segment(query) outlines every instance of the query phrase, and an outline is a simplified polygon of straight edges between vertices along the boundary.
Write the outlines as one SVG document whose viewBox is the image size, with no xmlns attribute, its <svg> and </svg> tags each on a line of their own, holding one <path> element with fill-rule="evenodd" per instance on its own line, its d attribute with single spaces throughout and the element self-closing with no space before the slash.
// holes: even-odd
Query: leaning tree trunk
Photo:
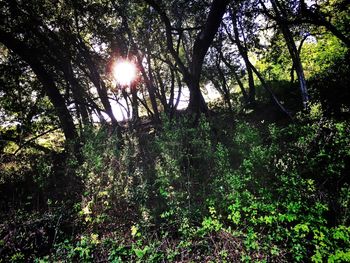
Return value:
<svg viewBox="0 0 350 263">
<path fill-rule="evenodd" d="M 302 101 L 305 110 L 306 109 L 308 108 L 309 98 L 307 88 L 306 80 L 304 75 L 304 71 L 302 65 L 294 40 L 288 27 L 282 24 L 281 29 L 287 44 L 289 52 L 291 56 L 294 67 L 298 77 L 300 90 L 301 91 Z"/>
<path fill-rule="evenodd" d="M 29 65 L 38 78 L 42 85 L 45 93 L 53 105 L 55 109 L 56 114 L 59 119 L 60 123 L 66 139 L 69 143 L 78 140 L 78 135 L 71 115 L 65 104 L 65 102 L 56 85 L 53 78 L 50 74 L 45 68 L 39 60 L 40 52 L 34 49 L 27 46 L 26 43 L 15 38 L 9 33 L 0 30 L 0 42 L 4 44 L 7 48 L 11 50 L 15 53 Z"/>
<path fill-rule="evenodd" d="M 90 73 L 88 76 L 96 88 L 98 94 L 100 98 L 102 104 L 106 113 L 111 120 L 112 126 L 117 128 L 118 136 L 120 140 L 121 138 L 121 134 L 120 127 L 113 113 L 111 105 L 109 101 L 108 96 L 107 89 L 103 80 L 102 80 L 95 63 L 86 44 L 79 34 L 77 38 L 79 46 L 79 49 L 83 58 L 84 58 Z"/>
<path fill-rule="evenodd" d="M 219 54 L 220 54 L 220 58 L 228 68 L 229 68 L 231 72 L 234 76 L 237 82 L 237 83 L 241 90 L 245 103 L 247 103 L 249 102 L 249 98 L 247 93 L 242 82 L 239 77 L 237 73 L 235 68 L 230 64 L 224 56 L 222 52 L 222 50 L 218 50 Z"/>
<path fill-rule="evenodd" d="M 278 25 L 281 30 L 286 42 L 288 50 L 292 59 L 293 64 L 298 77 L 300 90 L 301 91 L 302 101 L 304 109 L 308 110 L 309 99 L 306 82 L 302 65 L 299 54 L 297 49 L 291 32 L 288 26 L 281 16 L 281 14 L 285 16 L 286 18 L 286 15 L 282 8 L 279 8 L 277 3 L 275 0 L 271 0 L 271 3 L 274 10 L 275 11 Z"/>
<path fill-rule="evenodd" d="M 248 94 L 248 102 L 252 104 L 256 103 L 255 102 L 255 99 L 256 93 L 254 81 L 253 72 L 249 62 L 248 53 L 246 47 L 242 45 L 240 41 L 238 29 L 237 25 L 237 21 L 236 14 L 231 11 L 231 16 L 233 27 L 235 38 L 235 42 L 238 48 L 238 50 L 243 59 L 246 66 L 246 68 L 248 76 L 248 83 L 249 87 Z"/>
<path fill-rule="evenodd" d="M 282 113 L 289 117 L 291 120 L 292 118 L 292 117 L 290 113 L 281 103 L 273 92 L 271 87 L 270 86 L 265 80 L 257 69 L 253 66 L 249 60 L 248 61 L 249 65 L 260 81 L 262 85 L 262 86 L 270 95 L 272 100 L 276 106 L 280 109 Z"/>
</svg>

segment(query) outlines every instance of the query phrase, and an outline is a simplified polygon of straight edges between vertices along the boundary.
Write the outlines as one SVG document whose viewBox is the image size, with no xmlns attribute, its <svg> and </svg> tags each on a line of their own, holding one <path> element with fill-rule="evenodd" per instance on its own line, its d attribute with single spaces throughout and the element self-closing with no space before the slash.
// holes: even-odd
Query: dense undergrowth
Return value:
<svg viewBox="0 0 350 263">
<path fill-rule="evenodd" d="M 350 97 L 349 6 L 342 0 L 320 1 L 21 1 L 0 1 L 0 167 L 0 262 L 311 262 L 350 262 Z M 117 123 L 114 105 L 123 110 L 119 113 L 133 119 Z M 184 106 L 186 86 L 189 92 L 189 106 L 187 111 L 176 111 Z M 118 75 L 134 75 L 127 81 L 118 81 Z M 116 70 L 119 63 L 129 65 L 122 73 Z M 205 116 L 193 119 L 192 113 L 205 111 Z M 215 101 L 212 87 L 221 98 Z"/>
<path fill-rule="evenodd" d="M 168 261 L 225 262 L 246 261 L 285 262 L 289 261 L 342 262 L 350 260 L 350 184 L 348 176 L 350 153 L 349 122 L 323 117 L 318 108 L 314 106 L 309 117 L 300 115 L 292 123 L 281 125 L 259 120 L 220 114 L 209 119 L 201 119 L 196 129 L 185 116 L 170 120 L 164 117 L 161 129 L 142 127 L 124 133 L 124 144 L 122 150 L 118 149 L 117 136 L 107 128 L 91 128 L 86 132 L 85 141 L 82 147 L 83 163 L 79 163 L 72 157 L 57 154 L 53 156 L 33 156 L 22 160 L 22 179 L 15 178 L 16 171 L 9 167 L 11 162 L 2 170 L 1 187 L 10 187 L 6 196 L 17 196 L 1 200 L 2 212 L 0 230 L 0 261 L 23 262 L 33 261 L 42 262 L 157 262 Z"/>
</svg>

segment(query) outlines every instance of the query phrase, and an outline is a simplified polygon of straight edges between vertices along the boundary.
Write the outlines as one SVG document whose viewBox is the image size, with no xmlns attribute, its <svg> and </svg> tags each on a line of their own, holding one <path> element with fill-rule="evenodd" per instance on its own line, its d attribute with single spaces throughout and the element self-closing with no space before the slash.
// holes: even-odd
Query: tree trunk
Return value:
<svg viewBox="0 0 350 263">
<path fill-rule="evenodd" d="M 131 84 L 130 89 L 131 89 L 132 101 L 132 119 L 133 123 L 137 122 L 139 119 L 138 107 L 137 94 L 136 86 L 135 84 Z"/>
<path fill-rule="evenodd" d="M 156 71 L 155 74 L 155 84 L 156 82 L 159 88 L 159 91 L 156 93 L 158 98 L 162 105 L 165 112 L 168 113 L 170 112 L 171 105 L 172 104 L 168 103 L 166 96 L 166 88 L 159 71 Z M 169 102 L 173 99 L 173 95 L 171 92 Z"/>
<path fill-rule="evenodd" d="M 85 104 L 84 94 L 84 90 L 77 80 L 74 76 L 73 71 L 71 64 L 67 61 L 65 66 L 63 66 L 64 70 L 65 79 L 67 80 L 67 84 L 69 84 L 71 88 L 72 92 L 72 93 L 78 114 L 81 116 L 82 122 L 84 126 L 90 124 L 89 114 L 87 108 Z"/>
<path fill-rule="evenodd" d="M 218 89 L 223 91 L 222 92 L 224 97 L 224 99 L 230 111 L 232 112 L 232 105 L 230 99 L 230 93 L 228 88 L 227 85 L 226 79 L 224 73 L 221 68 L 219 63 L 216 63 L 216 66 L 220 77 L 222 82 L 222 89 Z"/>
<path fill-rule="evenodd" d="M 263 87 L 270 95 L 272 100 L 279 109 L 286 115 L 291 119 L 292 119 L 292 117 L 290 113 L 281 103 L 275 95 L 272 90 L 272 89 L 264 79 L 257 69 L 251 64 L 249 60 L 248 61 L 249 63 L 251 68 L 256 75 L 260 81 Z"/>
<path fill-rule="evenodd" d="M 292 34 L 289 29 L 288 25 L 285 23 L 281 17 L 281 14 L 285 16 L 286 16 L 285 12 L 280 8 L 278 8 L 278 4 L 277 4 L 276 0 L 271 0 L 271 3 L 276 15 L 278 25 L 280 28 L 285 39 L 288 49 L 289 52 L 298 77 L 300 90 L 301 91 L 302 101 L 304 109 L 308 109 L 309 98 L 307 88 L 306 82 L 302 65 L 299 54 L 294 41 Z"/>
<path fill-rule="evenodd" d="M 174 114 L 177 109 L 178 105 L 179 105 L 182 91 L 182 84 L 179 74 L 175 73 L 177 85 L 178 85 L 178 93 L 174 104 L 172 108 L 171 115 L 170 117 L 172 118 Z"/>
<path fill-rule="evenodd" d="M 159 122 L 160 120 L 157 102 L 155 93 L 156 94 L 152 72 L 151 61 L 149 53 L 147 56 L 148 70 L 148 77 L 149 75 L 148 79 L 146 74 L 145 73 L 146 81 L 146 86 L 148 90 L 154 115 L 154 120 L 155 122 Z M 142 66 L 142 61 L 141 60 L 141 64 Z M 141 68 L 142 69 L 144 67 L 141 67 Z"/>
<path fill-rule="evenodd" d="M 188 68 L 185 66 L 178 53 L 174 48 L 172 36 L 172 28 L 171 23 L 164 10 L 162 10 L 155 0 L 144 0 L 149 4 L 158 12 L 165 26 L 167 43 L 168 50 L 175 60 L 179 68 L 190 91 L 190 99 L 188 109 L 189 112 L 198 115 L 202 112 L 207 113 L 208 109 L 200 90 L 200 80 L 203 62 L 206 54 L 218 30 L 227 6 L 230 1 L 228 0 L 213 0 L 210 9 L 208 16 L 202 30 L 199 33 L 196 38 L 194 43 L 192 56 L 190 64 Z"/>
<path fill-rule="evenodd" d="M 207 105 L 205 101 L 201 91 L 200 92 L 199 80 L 191 79 L 187 82 L 190 92 L 190 96 L 188 108 L 187 110 L 191 113 L 198 115 L 198 114 L 203 113 L 207 113 L 208 109 Z"/>
<path fill-rule="evenodd" d="M 234 76 L 237 82 L 237 83 L 241 90 L 245 103 L 247 103 L 249 102 L 249 98 L 247 93 L 242 82 L 239 77 L 237 73 L 236 72 L 235 68 L 230 64 L 224 56 L 221 50 L 218 50 L 218 51 L 220 54 L 220 58 L 224 63 L 230 70 Z"/>
<path fill-rule="evenodd" d="M 150 99 L 153 111 L 153 115 L 152 115 L 155 122 L 159 122 L 160 120 L 158 108 L 155 94 L 155 90 L 151 66 L 150 56 L 148 53 L 147 55 L 148 71 L 148 75 L 143 65 L 142 58 L 139 54 L 138 52 L 139 50 L 137 45 L 134 40 L 133 36 L 128 24 L 127 19 L 123 16 L 125 15 L 121 14 L 123 18 L 123 24 L 127 32 L 130 41 L 132 46 L 135 50 L 135 53 L 138 64 L 139 67 L 147 89 Z M 149 49 L 149 44 L 147 40 L 147 49 Z"/>
<path fill-rule="evenodd" d="M 62 129 L 64 133 L 65 137 L 68 142 L 76 141 L 79 137 L 74 124 L 73 119 L 65 104 L 64 98 L 60 93 L 54 81 L 54 80 L 50 74 L 39 61 L 40 54 L 37 50 L 30 48 L 23 42 L 14 38 L 11 34 L 0 30 L 0 42 L 15 53 L 25 61 L 31 67 L 33 71 L 36 75 L 43 86 L 43 89 L 45 93 L 49 98 L 55 109 L 57 115 L 60 121 Z"/>
<path fill-rule="evenodd" d="M 248 96 L 247 96 L 249 104 L 254 104 L 255 102 L 255 95 L 256 93 L 254 81 L 253 72 L 250 66 L 248 55 L 247 48 L 241 44 L 239 37 L 239 33 L 238 29 L 237 22 L 236 14 L 231 11 L 231 16 L 234 32 L 235 38 L 235 42 L 238 48 L 239 52 L 243 59 L 246 66 L 246 68 L 248 76 L 248 83 L 249 87 Z"/>
<path fill-rule="evenodd" d="M 197 114 L 198 113 L 202 112 L 206 113 L 208 109 L 201 92 L 199 84 L 201 75 L 203 62 L 206 54 L 217 32 L 220 25 L 227 6 L 230 1 L 226 0 L 213 0 L 210 11 L 203 29 L 197 36 L 193 46 L 193 52 L 192 59 L 190 67 L 190 74 L 191 76 L 188 80 L 188 84 L 190 91 L 189 111 Z"/>
<path fill-rule="evenodd" d="M 299 58 L 301 53 L 302 47 L 305 41 L 310 35 L 311 34 L 308 34 L 304 36 L 300 42 L 300 43 L 297 50 L 298 54 Z M 293 63 L 290 74 L 291 78 L 291 83 L 294 83 L 294 74 L 295 68 L 294 63 Z"/>
<path fill-rule="evenodd" d="M 89 77 L 96 88 L 97 92 L 99 96 L 106 113 L 109 117 L 111 119 L 112 125 L 113 127 L 117 127 L 118 132 L 118 136 L 121 136 L 120 129 L 119 125 L 113 113 L 111 105 L 108 99 L 107 88 L 106 90 L 105 84 L 101 78 L 100 75 L 92 58 L 89 50 L 84 42 L 81 38 L 82 37 L 78 36 L 78 40 L 81 53 L 81 54 L 85 59 L 85 63 L 86 63 L 90 73 L 88 77 Z"/>
</svg>

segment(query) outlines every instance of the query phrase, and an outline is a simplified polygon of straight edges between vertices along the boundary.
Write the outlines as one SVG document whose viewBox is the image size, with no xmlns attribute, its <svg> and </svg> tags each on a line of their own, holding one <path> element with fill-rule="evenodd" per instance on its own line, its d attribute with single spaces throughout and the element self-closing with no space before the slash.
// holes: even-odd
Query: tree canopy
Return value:
<svg viewBox="0 0 350 263">
<path fill-rule="evenodd" d="M 90 216 L 95 211 L 99 219 L 113 200 L 140 220 L 124 219 L 125 225 L 133 221 L 132 239 L 138 237 L 139 226 L 144 223 L 147 231 L 166 222 L 168 233 L 177 232 L 169 225 L 190 231 L 190 224 L 198 226 L 194 219 L 198 216 L 203 223 L 198 232 L 183 234 L 191 237 L 192 245 L 212 231 L 232 242 L 237 237 L 228 229 L 243 222 L 250 226 L 241 232 L 246 238 L 241 260 L 274 260 L 283 253 L 283 260 L 303 261 L 312 256 L 320 262 L 328 255 L 337 255 L 342 260 L 350 255 L 337 254 L 340 249 L 323 248 L 316 236 L 326 228 L 333 233 L 350 233 L 344 225 L 348 224 L 349 180 L 345 178 L 349 154 L 347 134 L 349 130 L 350 102 L 349 82 L 350 6 L 347 0 L 157 0 L 0 0 L 0 158 L 1 162 L 0 185 L 14 184 L 14 190 L 18 185 L 8 178 L 32 178 L 32 185 L 39 186 L 38 202 L 73 200 L 81 205 L 79 214 L 85 220 L 87 232 L 94 233 L 97 224 Z M 115 75 L 119 61 L 130 63 L 122 74 L 136 72 L 131 81 L 119 82 Z M 139 241 L 131 246 L 141 262 L 151 245 Z M 45 198 L 57 182 L 62 182 L 60 196 Z M 338 246 L 349 245 L 347 239 L 329 237 L 328 242 Z M 279 252 L 258 249 L 268 238 Z M 49 242 L 52 249 L 59 234 L 57 225 Z M 270 227 L 284 223 L 285 232 L 273 232 Z M 300 240 L 310 234 L 309 244 L 301 247 Z M 264 236 L 261 244 L 253 238 L 257 231 Z M 333 223 L 326 211 L 340 214 Z M 280 241 L 290 237 L 294 238 L 284 248 Z M 7 198 L 0 206 L 5 211 L 11 202 Z M 0 230 L 0 245 L 8 237 Z M 122 260 L 135 259 L 135 255 L 122 255 Z M 198 244 L 191 256 L 203 252 Z M 14 251 L 7 242 L 5 254 Z M 175 233 L 167 248 L 177 241 Z M 306 158 L 297 155 L 296 151 L 304 151 Z M 182 261 L 177 253 L 171 261 Z M 303 208 L 311 218 L 302 217 Z M 281 203 L 273 199 L 281 193 Z M 238 260 L 232 253 L 227 259 Z M 315 243 L 315 250 L 305 251 Z M 73 249 L 72 261 L 78 258 Z M 64 179 L 71 188 L 64 188 Z M 316 221 L 318 215 L 326 221 Z M 70 203 L 69 212 L 76 205 Z M 298 191 L 305 200 L 299 200 Z M 88 244 L 94 244 L 91 235 Z"/>
</svg>

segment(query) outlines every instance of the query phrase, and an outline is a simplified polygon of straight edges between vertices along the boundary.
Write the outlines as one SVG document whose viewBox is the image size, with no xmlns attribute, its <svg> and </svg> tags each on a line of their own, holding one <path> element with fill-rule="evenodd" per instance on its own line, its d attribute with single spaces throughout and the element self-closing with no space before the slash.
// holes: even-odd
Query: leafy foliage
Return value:
<svg viewBox="0 0 350 263">
<path fill-rule="evenodd" d="M 322 1 L 222 1 L 98 1 L 94 0 L 58 1 L 39 0 L 35 1 L 3 0 L 0 6 L 0 262 L 307 262 L 350 262 L 350 147 L 349 62 L 348 6 L 342 0 Z M 113 62 L 120 58 L 132 60 L 140 72 L 128 88 L 113 81 Z M 209 102 L 204 100 L 203 94 L 211 96 L 213 88 L 222 96 Z M 117 104 L 123 109 L 123 121 L 117 120 L 114 110 Z M 186 111 L 177 110 L 184 107 L 184 96 L 189 92 L 189 105 Z"/>
</svg>

